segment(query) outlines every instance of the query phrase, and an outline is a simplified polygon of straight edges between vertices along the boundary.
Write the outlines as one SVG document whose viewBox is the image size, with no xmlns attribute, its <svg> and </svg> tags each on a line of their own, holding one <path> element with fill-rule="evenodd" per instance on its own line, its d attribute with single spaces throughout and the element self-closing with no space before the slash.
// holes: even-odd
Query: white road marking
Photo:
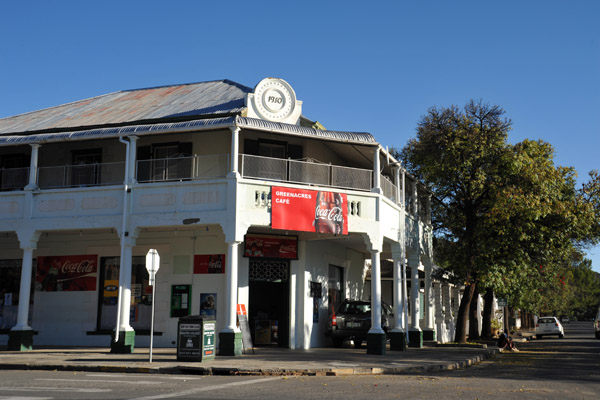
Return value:
<svg viewBox="0 0 600 400">
<path fill-rule="evenodd" d="M 278 377 L 265 378 L 257 379 L 246 381 L 238 382 L 234 382 L 226 384 L 208 386 L 200 388 L 192 389 L 180 392 L 160 395 L 140 397 L 139 398 L 131 399 L 129 400 L 155 400 L 187 396 L 202 392 L 225 389 L 233 387 L 262 383 L 275 380 L 280 380 L 283 378 L 278 376 Z"/>
<path fill-rule="evenodd" d="M 0 400 L 51 400 L 54 398 L 50 397 L 31 397 L 13 396 L 0 396 Z"/>
<path fill-rule="evenodd" d="M 160 379 L 179 380 L 199 380 L 203 378 L 195 376 L 188 375 L 180 376 L 162 375 L 161 374 Z M 93 373 L 95 374 L 86 374 L 86 376 L 91 377 L 108 377 L 112 378 L 119 377 L 126 377 L 131 378 L 133 374 L 97 374 Z"/>
<path fill-rule="evenodd" d="M 111 392 L 111 389 L 97 389 L 93 388 L 89 389 L 81 388 L 64 388 L 42 387 L 0 387 L 0 391 L 22 391 L 33 392 L 37 391 L 52 392 L 65 392 L 88 393 L 92 393 Z"/>
<path fill-rule="evenodd" d="M 53 381 L 72 382 L 77 383 L 82 382 L 105 383 L 113 383 L 132 384 L 136 384 L 134 385 L 140 384 L 155 385 L 160 384 L 163 382 L 155 381 L 135 381 L 113 380 L 109 380 L 87 379 L 70 379 L 48 378 L 38 378 L 35 380 L 42 381 Z"/>
</svg>

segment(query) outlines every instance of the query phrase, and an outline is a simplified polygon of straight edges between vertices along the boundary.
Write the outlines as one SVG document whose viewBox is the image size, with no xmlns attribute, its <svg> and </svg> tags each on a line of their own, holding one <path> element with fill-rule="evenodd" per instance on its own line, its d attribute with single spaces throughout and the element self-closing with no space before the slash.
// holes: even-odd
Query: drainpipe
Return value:
<svg viewBox="0 0 600 400">
<path fill-rule="evenodd" d="M 127 209 L 128 201 L 127 201 L 129 189 L 128 183 L 129 181 L 129 163 L 130 145 L 129 141 L 123 139 L 123 137 L 119 137 L 120 142 L 126 145 L 126 157 L 125 166 L 124 189 L 122 221 L 121 236 L 121 249 L 119 275 L 119 290 L 118 295 L 117 316 L 116 321 L 115 344 L 119 339 L 119 333 L 121 314 L 122 290 L 122 285 L 124 280 L 123 273 L 123 266 L 125 242 L 125 234 L 127 226 Z"/>
</svg>

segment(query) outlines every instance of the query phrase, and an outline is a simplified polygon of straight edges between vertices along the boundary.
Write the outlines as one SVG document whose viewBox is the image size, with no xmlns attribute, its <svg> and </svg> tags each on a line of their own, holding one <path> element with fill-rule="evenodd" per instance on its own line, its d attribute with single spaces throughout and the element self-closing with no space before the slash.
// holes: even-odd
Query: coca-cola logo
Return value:
<svg viewBox="0 0 600 400">
<path fill-rule="evenodd" d="M 95 271 L 94 267 L 94 260 L 83 260 L 78 262 L 74 262 L 67 260 L 60 266 L 60 270 L 62 274 L 85 273 L 90 273 Z"/>
<path fill-rule="evenodd" d="M 295 253 L 296 251 L 296 246 L 294 245 L 281 245 L 279 250 L 281 254 L 282 253 Z"/>
<path fill-rule="evenodd" d="M 319 219 L 326 219 L 335 222 L 343 222 L 343 215 L 342 208 L 340 207 L 334 207 L 330 209 L 323 209 L 317 208 L 316 211 L 316 217 Z"/>
</svg>

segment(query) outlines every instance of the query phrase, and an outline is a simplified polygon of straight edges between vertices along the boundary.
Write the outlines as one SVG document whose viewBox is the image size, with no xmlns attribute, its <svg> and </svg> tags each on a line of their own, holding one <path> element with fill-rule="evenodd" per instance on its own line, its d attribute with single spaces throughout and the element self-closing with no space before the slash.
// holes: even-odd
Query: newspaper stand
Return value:
<svg viewBox="0 0 600 400">
<path fill-rule="evenodd" d="M 215 342 L 216 321 L 213 319 L 209 319 L 198 315 L 181 317 L 178 322 L 177 361 L 201 362 L 205 360 L 211 360 L 215 358 L 216 349 Z"/>
</svg>

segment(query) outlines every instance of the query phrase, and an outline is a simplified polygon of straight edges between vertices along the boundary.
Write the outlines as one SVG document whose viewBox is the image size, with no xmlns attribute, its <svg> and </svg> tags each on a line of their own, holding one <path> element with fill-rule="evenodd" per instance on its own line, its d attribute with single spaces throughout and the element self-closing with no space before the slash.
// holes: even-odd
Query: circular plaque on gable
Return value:
<svg viewBox="0 0 600 400">
<path fill-rule="evenodd" d="M 293 112 L 296 106 L 296 98 L 295 93 L 291 86 L 284 80 L 275 78 L 266 78 L 259 82 L 255 88 L 254 93 L 254 104 L 256 112 L 264 119 L 272 121 L 282 121 L 289 117 Z"/>
</svg>

